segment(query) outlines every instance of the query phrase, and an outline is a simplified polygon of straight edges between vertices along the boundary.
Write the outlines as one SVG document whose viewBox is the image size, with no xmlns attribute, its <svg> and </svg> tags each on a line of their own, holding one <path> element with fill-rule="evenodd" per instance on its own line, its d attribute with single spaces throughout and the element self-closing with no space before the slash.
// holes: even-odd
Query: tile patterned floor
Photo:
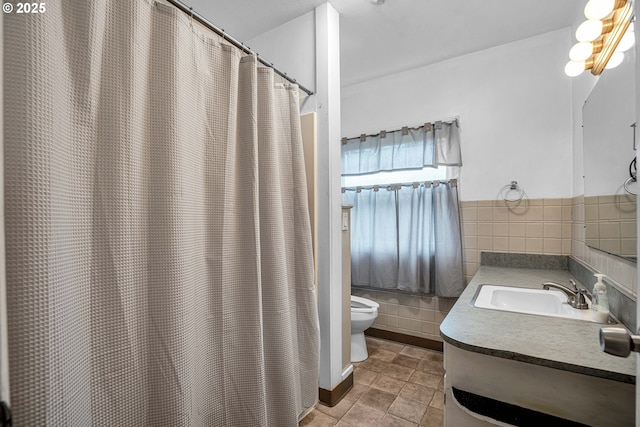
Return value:
<svg viewBox="0 0 640 427">
<path fill-rule="evenodd" d="M 346 427 L 428 427 L 443 426 L 444 411 L 443 354 L 439 352 L 366 336 L 369 358 L 363 362 L 354 364 L 354 386 L 337 406 L 329 407 L 321 404 L 300 422 L 300 426 L 309 427 L 331 426 Z"/>
</svg>

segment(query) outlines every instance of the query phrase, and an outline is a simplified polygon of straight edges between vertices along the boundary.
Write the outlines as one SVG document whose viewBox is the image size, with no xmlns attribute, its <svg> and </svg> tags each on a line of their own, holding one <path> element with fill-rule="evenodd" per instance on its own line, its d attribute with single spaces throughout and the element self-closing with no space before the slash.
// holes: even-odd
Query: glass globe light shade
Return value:
<svg viewBox="0 0 640 427">
<path fill-rule="evenodd" d="M 628 50 L 635 45 L 635 34 L 632 22 L 629 27 L 621 39 L 615 51 L 618 52 L 624 52 Z"/>
<path fill-rule="evenodd" d="M 583 61 L 570 61 L 566 64 L 565 69 L 565 73 L 567 76 L 574 77 L 579 75 L 584 71 L 585 67 L 585 62 Z"/>
<path fill-rule="evenodd" d="M 598 20 L 587 20 L 582 23 L 576 30 L 576 39 L 580 42 L 591 42 L 598 38 L 602 34 L 603 25 L 602 21 Z"/>
<path fill-rule="evenodd" d="M 615 4 L 615 0 L 589 0 L 584 9 L 584 14 L 587 19 L 592 20 L 592 19 L 599 20 L 604 18 L 610 14 L 614 10 Z"/>
<path fill-rule="evenodd" d="M 612 69 L 617 67 L 618 66 L 623 62 L 624 58 L 624 53 L 622 52 L 614 52 L 605 67 L 605 69 Z"/>
<path fill-rule="evenodd" d="M 572 47 L 569 53 L 569 56 L 572 61 L 584 61 L 592 55 L 593 51 L 593 44 L 589 42 L 579 42 Z"/>
</svg>

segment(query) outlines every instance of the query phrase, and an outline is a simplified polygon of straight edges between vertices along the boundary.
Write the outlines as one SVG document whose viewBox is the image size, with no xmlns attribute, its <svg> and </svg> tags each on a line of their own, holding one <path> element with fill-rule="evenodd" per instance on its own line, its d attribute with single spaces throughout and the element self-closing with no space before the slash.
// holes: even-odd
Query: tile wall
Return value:
<svg viewBox="0 0 640 427">
<path fill-rule="evenodd" d="M 584 218 L 586 243 L 590 246 L 599 248 L 610 253 L 620 254 L 625 257 L 635 257 L 637 253 L 636 196 L 624 194 L 620 195 L 594 196 L 584 197 Z"/>
<path fill-rule="evenodd" d="M 441 298 L 433 296 L 415 295 L 391 291 L 375 290 L 352 287 L 352 294 L 376 301 L 380 305 L 378 316 L 372 327 L 379 329 L 391 331 L 424 338 L 436 341 L 442 341 L 439 332 L 439 326 L 457 299 L 453 298 Z"/>
<path fill-rule="evenodd" d="M 525 253 L 555 255 L 571 255 L 572 247 L 572 198 L 557 198 L 553 199 L 525 199 L 519 202 L 506 202 L 502 200 L 474 201 L 460 201 L 460 215 L 462 231 L 464 271 L 467 284 L 476 272 L 480 264 L 480 255 L 481 251 L 494 252 Z"/>
<path fill-rule="evenodd" d="M 576 258 L 594 269 L 608 276 L 618 289 L 635 299 L 637 284 L 637 264 L 633 262 L 592 248 L 586 245 L 586 234 L 585 223 L 586 219 L 585 210 L 585 199 L 582 195 L 572 199 L 573 224 L 572 235 L 572 250 L 571 254 Z"/>
</svg>

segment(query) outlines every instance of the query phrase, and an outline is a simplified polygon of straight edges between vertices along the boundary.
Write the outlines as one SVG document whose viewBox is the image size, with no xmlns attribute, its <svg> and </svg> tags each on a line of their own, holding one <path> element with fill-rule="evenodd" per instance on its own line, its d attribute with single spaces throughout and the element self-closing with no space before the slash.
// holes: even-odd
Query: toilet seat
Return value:
<svg viewBox="0 0 640 427">
<path fill-rule="evenodd" d="M 376 302 L 365 298 L 351 295 L 351 313 L 371 313 L 375 311 L 379 308 L 379 304 Z"/>
</svg>

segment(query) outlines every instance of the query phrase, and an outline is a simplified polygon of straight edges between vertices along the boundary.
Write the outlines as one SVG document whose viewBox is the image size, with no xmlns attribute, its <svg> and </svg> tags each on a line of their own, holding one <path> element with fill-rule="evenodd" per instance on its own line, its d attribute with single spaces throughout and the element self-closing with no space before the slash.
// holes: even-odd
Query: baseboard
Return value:
<svg viewBox="0 0 640 427">
<path fill-rule="evenodd" d="M 351 372 L 343 381 L 331 390 L 327 390 L 322 388 L 319 389 L 319 399 L 321 403 L 327 406 L 332 407 L 339 403 L 346 394 L 350 391 L 353 386 L 354 381 L 353 372 Z"/>
<path fill-rule="evenodd" d="M 433 350 L 443 352 L 443 344 L 442 342 L 400 333 L 374 328 L 369 328 L 365 330 L 365 335 L 389 340 Z"/>
</svg>

